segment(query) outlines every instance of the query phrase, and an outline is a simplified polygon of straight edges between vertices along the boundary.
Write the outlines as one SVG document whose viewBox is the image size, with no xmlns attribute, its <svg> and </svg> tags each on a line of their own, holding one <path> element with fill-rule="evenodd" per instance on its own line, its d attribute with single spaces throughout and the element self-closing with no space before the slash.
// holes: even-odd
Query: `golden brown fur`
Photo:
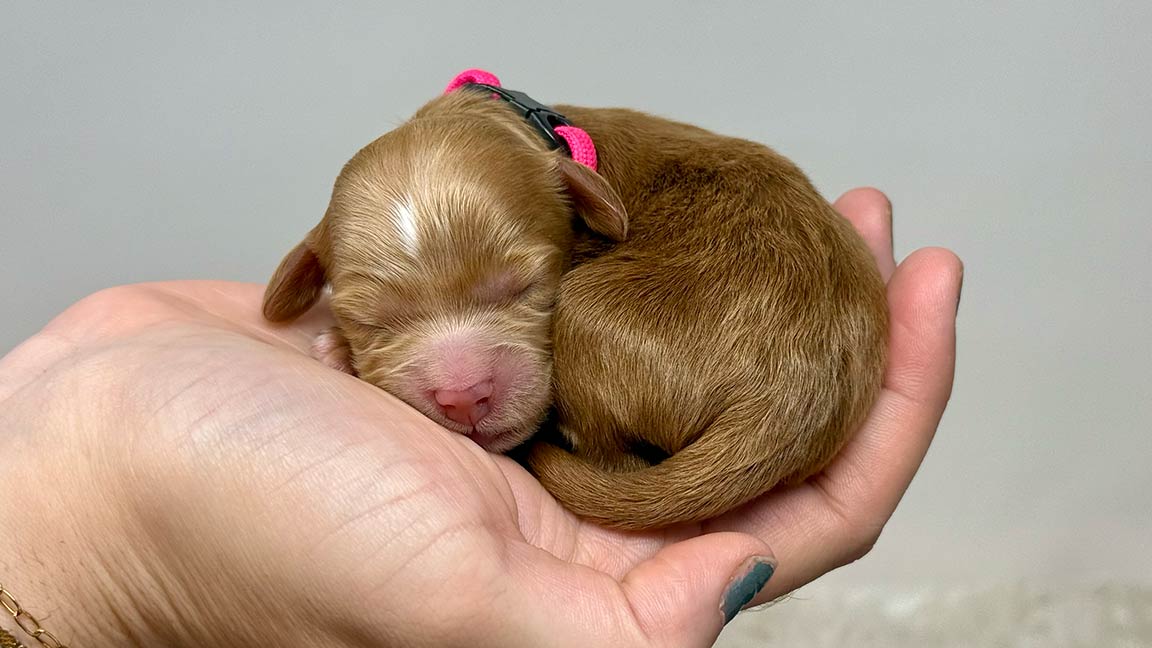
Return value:
<svg viewBox="0 0 1152 648">
<path fill-rule="evenodd" d="M 863 420 L 880 387 L 887 331 L 885 288 L 868 250 L 853 228 L 823 200 L 797 166 L 763 146 L 627 110 L 586 109 L 566 106 L 558 109 L 591 134 L 600 154 L 602 176 L 619 192 L 629 216 L 629 239 L 608 249 L 592 242 L 576 253 L 584 262 L 564 277 L 553 320 L 554 387 L 559 427 L 575 449 L 575 455 L 543 443 L 532 449 L 530 464 L 546 488 L 571 511 L 602 524 L 633 530 L 713 518 L 781 484 L 805 479 L 825 466 Z"/>
<path fill-rule="evenodd" d="M 339 326 L 318 336 L 313 354 L 335 368 L 347 370 L 401 398 L 446 427 L 468 435 L 491 451 L 506 451 L 533 434 L 550 403 L 550 315 L 561 272 L 567 266 L 572 242 L 572 206 L 578 204 L 592 226 L 616 238 L 624 236 L 624 216 L 587 203 L 584 176 L 595 175 L 548 149 L 526 124 L 502 105 L 469 93 L 457 93 L 432 101 L 406 123 L 366 146 L 342 169 L 323 220 L 285 258 L 270 280 L 263 314 L 271 321 L 292 320 L 316 303 L 326 282 L 332 289 L 330 305 Z M 479 376 L 493 378 L 492 413 L 474 427 L 447 419 L 429 394 L 436 389 L 465 387 Z"/>
<path fill-rule="evenodd" d="M 317 338 L 317 355 L 398 395 L 450 429 L 470 435 L 491 451 L 505 451 L 532 434 L 549 403 L 549 384 L 553 385 L 558 425 L 575 453 L 541 442 L 531 448 L 530 465 L 548 491 L 573 512 L 606 525 L 637 530 L 714 517 L 782 484 L 802 480 L 824 467 L 860 423 L 880 388 L 887 324 L 884 286 L 864 243 L 793 164 L 761 145 L 628 110 L 559 107 L 594 138 L 601 161 L 598 175 L 545 148 L 540 138 L 505 105 L 477 93 L 458 92 L 431 101 L 411 121 L 367 146 L 343 169 L 324 220 L 285 259 L 269 284 L 264 311 L 269 320 L 291 319 L 314 304 L 326 280 L 332 287 L 332 307 L 340 328 Z M 473 379 L 449 371 L 439 348 L 459 330 L 466 331 L 467 367 L 503 367 L 511 375 L 490 421 L 471 430 L 452 425 L 427 397 L 430 384 Z M 412 255 L 397 224 L 397 204 L 411 206 L 420 227 L 419 252 Z M 573 208 L 598 235 L 572 222 Z"/>
</svg>

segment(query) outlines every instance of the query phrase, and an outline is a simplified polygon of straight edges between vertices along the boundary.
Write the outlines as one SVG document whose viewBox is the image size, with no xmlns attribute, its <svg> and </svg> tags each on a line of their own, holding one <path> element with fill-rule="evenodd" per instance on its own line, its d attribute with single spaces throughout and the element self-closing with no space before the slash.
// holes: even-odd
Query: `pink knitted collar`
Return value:
<svg viewBox="0 0 1152 648">
<path fill-rule="evenodd" d="M 565 117 L 521 92 L 503 89 L 498 78 L 487 71 L 476 69 L 469 69 L 457 75 L 447 87 L 445 93 L 451 92 L 465 86 L 475 86 L 492 92 L 494 97 L 506 101 L 514 108 L 554 147 L 566 148 L 574 160 L 594 170 L 597 170 L 597 156 L 595 147 L 589 135 L 583 130 L 572 125 Z"/>
</svg>

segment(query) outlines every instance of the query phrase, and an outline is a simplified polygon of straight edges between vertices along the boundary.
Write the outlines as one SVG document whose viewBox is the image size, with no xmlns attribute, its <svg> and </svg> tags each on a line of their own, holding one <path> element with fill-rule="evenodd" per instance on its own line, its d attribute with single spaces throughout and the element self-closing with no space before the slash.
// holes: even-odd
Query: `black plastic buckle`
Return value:
<svg viewBox="0 0 1152 648">
<path fill-rule="evenodd" d="M 571 154 L 566 141 L 555 132 L 556 126 L 570 126 L 571 122 L 563 115 L 533 99 L 524 92 L 509 90 L 487 84 L 469 83 L 465 87 L 471 88 L 495 94 L 514 108 L 549 143 L 552 148 L 559 148 Z"/>
</svg>

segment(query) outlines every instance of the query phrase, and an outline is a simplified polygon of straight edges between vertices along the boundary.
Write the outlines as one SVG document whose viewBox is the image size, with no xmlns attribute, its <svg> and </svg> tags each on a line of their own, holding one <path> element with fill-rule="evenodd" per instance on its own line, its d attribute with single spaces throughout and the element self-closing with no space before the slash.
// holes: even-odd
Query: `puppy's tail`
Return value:
<svg viewBox="0 0 1152 648">
<path fill-rule="evenodd" d="M 560 503 L 579 516 L 608 527 L 629 530 L 651 529 L 684 522 L 697 522 L 715 517 L 755 498 L 781 483 L 802 480 L 823 468 L 843 445 L 848 433 L 838 429 L 800 431 L 776 429 L 772 421 L 731 412 L 720 416 L 695 442 L 656 465 L 629 472 L 611 472 L 553 445 L 537 442 L 529 456 L 529 464 L 543 485 Z"/>
</svg>

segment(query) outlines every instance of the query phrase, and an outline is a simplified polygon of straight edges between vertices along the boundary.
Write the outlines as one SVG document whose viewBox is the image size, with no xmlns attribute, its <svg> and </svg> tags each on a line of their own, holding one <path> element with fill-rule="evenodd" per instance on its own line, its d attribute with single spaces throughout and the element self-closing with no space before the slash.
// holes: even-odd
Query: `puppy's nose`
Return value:
<svg viewBox="0 0 1152 648">
<path fill-rule="evenodd" d="M 433 395 L 446 417 L 453 421 L 466 425 L 475 425 L 489 413 L 489 399 L 493 390 L 492 380 L 484 380 L 464 390 L 435 390 Z"/>
</svg>

